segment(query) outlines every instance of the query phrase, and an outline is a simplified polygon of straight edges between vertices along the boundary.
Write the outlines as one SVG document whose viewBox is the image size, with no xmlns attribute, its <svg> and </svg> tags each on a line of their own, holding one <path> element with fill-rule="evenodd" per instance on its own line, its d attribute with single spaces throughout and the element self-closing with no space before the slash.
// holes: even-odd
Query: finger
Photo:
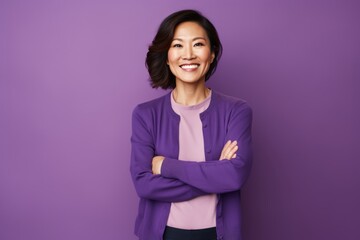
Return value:
<svg viewBox="0 0 360 240">
<path fill-rule="evenodd" d="M 229 150 L 230 149 L 237 145 L 237 142 L 235 141 L 231 141 L 229 140 L 225 145 L 223 148 L 224 153 L 225 152 L 228 152 Z"/>
<path fill-rule="evenodd" d="M 227 153 L 228 149 L 232 142 L 229 140 L 225 143 L 225 144 L 223 148 L 221 153 L 220 160 L 224 159 Z"/>
<path fill-rule="evenodd" d="M 226 154 L 227 153 L 229 152 L 237 146 L 237 142 L 235 141 L 234 141 L 228 146 L 227 147 L 225 150 Z"/>
<path fill-rule="evenodd" d="M 233 147 L 237 145 L 237 141 L 235 139 L 230 145 L 230 147 Z"/>
<path fill-rule="evenodd" d="M 225 152 L 227 148 L 232 144 L 230 143 L 232 143 L 229 139 L 224 146 L 222 152 Z"/>
<path fill-rule="evenodd" d="M 237 145 L 235 146 L 230 149 L 229 148 L 229 152 L 228 150 L 226 157 L 227 155 L 227 159 L 231 159 L 232 158 L 235 153 L 236 155 L 237 149 L 238 151 L 238 146 Z"/>
<path fill-rule="evenodd" d="M 220 160 L 224 160 L 225 159 L 229 160 L 233 158 L 233 156 L 236 152 L 238 149 L 237 142 L 235 139 L 234 141 L 228 140 L 224 146 L 222 151 L 221 154 Z"/>
<path fill-rule="evenodd" d="M 231 145 L 230 143 L 226 148 L 224 152 L 227 154 L 233 150 L 237 145 L 237 141 L 233 141 L 232 143 L 231 141 Z"/>
</svg>

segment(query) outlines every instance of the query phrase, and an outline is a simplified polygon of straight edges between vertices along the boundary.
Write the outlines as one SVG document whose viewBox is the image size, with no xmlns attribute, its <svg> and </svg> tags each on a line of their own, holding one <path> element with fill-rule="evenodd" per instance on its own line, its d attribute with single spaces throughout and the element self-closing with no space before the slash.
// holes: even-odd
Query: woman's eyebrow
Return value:
<svg viewBox="0 0 360 240">
<path fill-rule="evenodd" d="M 206 40 L 206 38 L 202 37 L 196 37 L 192 39 L 192 41 L 201 40 Z M 174 40 L 181 41 L 182 43 L 183 39 L 181 38 L 175 38 L 171 41 L 176 41 Z"/>
<path fill-rule="evenodd" d="M 193 41 L 200 40 L 206 40 L 206 38 L 202 37 L 197 37 L 193 39 Z"/>
</svg>

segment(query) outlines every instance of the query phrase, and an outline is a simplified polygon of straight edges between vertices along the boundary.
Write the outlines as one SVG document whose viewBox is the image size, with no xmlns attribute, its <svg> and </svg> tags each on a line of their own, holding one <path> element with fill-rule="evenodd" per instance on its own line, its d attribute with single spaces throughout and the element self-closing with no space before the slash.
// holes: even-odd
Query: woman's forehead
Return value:
<svg viewBox="0 0 360 240">
<path fill-rule="evenodd" d="M 206 40 L 208 37 L 206 32 L 204 28 L 197 23 L 195 22 L 183 22 L 176 27 L 174 35 L 174 40 L 177 39 L 185 39 L 183 40 L 192 39 L 199 39 L 201 38 Z"/>
</svg>

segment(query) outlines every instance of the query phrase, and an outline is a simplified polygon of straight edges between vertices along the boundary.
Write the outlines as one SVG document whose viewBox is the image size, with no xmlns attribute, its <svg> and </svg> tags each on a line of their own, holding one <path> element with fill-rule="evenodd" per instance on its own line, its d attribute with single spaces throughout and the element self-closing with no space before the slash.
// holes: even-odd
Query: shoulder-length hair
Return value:
<svg viewBox="0 0 360 240">
<path fill-rule="evenodd" d="M 181 10 L 173 13 L 163 20 L 163 21 L 160 25 L 156 35 L 148 49 L 146 57 L 146 66 L 150 75 L 150 82 L 152 87 L 155 88 L 161 87 L 163 89 L 174 89 L 176 85 L 175 77 L 170 70 L 169 66 L 167 64 L 167 54 L 173 40 L 176 27 L 183 22 L 194 22 L 200 25 L 206 32 L 209 39 L 211 52 L 215 54 L 215 58 L 211 64 L 208 71 L 205 76 L 205 82 L 209 79 L 211 75 L 215 72 L 217 65 L 222 53 L 222 45 L 215 27 L 210 21 L 199 12 L 194 10 Z"/>
</svg>

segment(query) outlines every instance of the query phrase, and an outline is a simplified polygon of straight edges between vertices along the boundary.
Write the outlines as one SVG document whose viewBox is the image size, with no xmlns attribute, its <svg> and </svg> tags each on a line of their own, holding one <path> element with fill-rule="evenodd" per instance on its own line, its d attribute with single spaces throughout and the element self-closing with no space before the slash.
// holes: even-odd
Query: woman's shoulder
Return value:
<svg viewBox="0 0 360 240">
<path fill-rule="evenodd" d="M 164 95 L 148 101 L 143 102 L 139 104 L 134 108 L 134 112 L 146 113 L 147 112 L 157 111 L 163 109 L 164 109 L 164 107 L 170 99 L 169 96 L 170 93 L 168 93 Z"/>
<path fill-rule="evenodd" d="M 238 117 L 245 118 L 243 117 L 249 118 L 251 122 L 253 112 L 251 107 L 246 100 L 245 100 L 241 98 L 232 96 L 217 92 L 216 91 L 214 97 L 215 95 L 216 103 L 213 109 L 217 109 L 211 114 L 217 113 L 214 115 L 218 116 L 229 117 Z"/>
<path fill-rule="evenodd" d="M 221 92 L 213 91 L 214 97 L 215 95 L 217 107 L 226 107 L 226 106 L 231 108 L 236 107 L 247 108 L 251 108 L 246 100 L 243 99 L 238 97 L 232 96 L 222 93 Z"/>
</svg>

